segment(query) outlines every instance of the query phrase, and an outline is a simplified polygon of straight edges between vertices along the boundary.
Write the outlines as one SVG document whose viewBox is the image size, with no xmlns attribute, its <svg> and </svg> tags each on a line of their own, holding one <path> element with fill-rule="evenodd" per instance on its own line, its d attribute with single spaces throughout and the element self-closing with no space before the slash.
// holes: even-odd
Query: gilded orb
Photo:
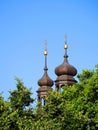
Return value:
<svg viewBox="0 0 98 130">
<path fill-rule="evenodd" d="M 64 49 L 67 49 L 68 47 L 68 45 L 66 44 L 64 44 Z"/>
<path fill-rule="evenodd" d="M 44 54 L 45 55 L 49 54 L 48 53 L 45 49 Z"/>
</svg>

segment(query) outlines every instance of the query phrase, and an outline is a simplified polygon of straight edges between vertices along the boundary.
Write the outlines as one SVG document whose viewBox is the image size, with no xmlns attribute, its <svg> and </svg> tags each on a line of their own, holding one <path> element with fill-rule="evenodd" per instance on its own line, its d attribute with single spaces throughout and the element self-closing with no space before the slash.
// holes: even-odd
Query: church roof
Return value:
<svg viewBox="0 0 98 130">
<path fill-rule="evenodd" d="M 53 86 L 53 81 L 48 75 L 47 70 L 49 69 L 45 68 L 44 69 L 44 74 L 41 79 L 38 80 L 38 85 L 41 86 Z"/>
<path fill-rule="evenodd" d="M 53 80 L 48 76 L 47 70 L 48 72 L 47 63 L 47 55 L 48 53 L 46 48 L 45 46 L 44 54 L 45 58 L 45 62 L 44 73 L 42 77 L 40 77 L 42 78 L 38 80 L 38 85 L 41 86 L 51 86 L 49 87 L 53 86 L 54 82 L 53 84 Z M 46 45 L 46 42 L 45 43 Z"/>
<path fill-rule="evenodd" d="M 64 60 L 62 64 L 55 68 L 55 74 L 58 76 L 66 75 L 71 76 L 75 76 L 77 73 L 77 69 L 73 66 L 69 64 L 68 59 L 67 51 L 68 47 L 67 43 L 65 41 L 64 47 L 65 51 Z"/>
<path fill-rule="evenodd" d="M 55 72 L 57 76 L 64 75 L 68 75 L 75 76 L 77 73 L 77 71 L 75 67 L 69 64 L 67 58 L 69 57 L 66 55 L 64 55 L 64 62 L 62 64 L 55 68 Z"/>
</svg>

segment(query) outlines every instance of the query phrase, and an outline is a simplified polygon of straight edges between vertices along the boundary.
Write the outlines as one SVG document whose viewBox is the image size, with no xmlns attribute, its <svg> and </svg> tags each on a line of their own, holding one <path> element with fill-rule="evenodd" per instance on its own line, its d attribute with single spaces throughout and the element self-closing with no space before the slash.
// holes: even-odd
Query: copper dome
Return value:
<svg viewBox="0 0 98 130">
<path fill-rule="evenodd" d="M 44 69 L 44 71 L 45 71 L 43 76 L 42 77 L 38 82 L 38 85 L 41 86 L 53 86 L 53 80 L 49 77 L 47 73 L 47 69 Z"/>
<path fill-rule="evenodd" d="M 45 42 L 45 50 L 44 51 L 45 61 L 44 74 L 40 80 L 38 80 L 38 85 L 41 86 L 51 86 L 49 87 L 53 86 L 53 80 L 48 76 L 47 69 L 48 71 L 47 64 L 47 55 L 48 53 L 46 47 L 46 39 Z"/>
<path fill-rule="evenodd" d="M 75 76 L 77 73 L 77 71 L 75 67 L 69 64 L 67 58 L 68 58 L 67 54 L 63 57 L 65 58 L 64 61 L 60 66 L 56 67 L 55 72 L 55 73 L 57 76 L 64 75 L 68 75 Z"/>
</svg>

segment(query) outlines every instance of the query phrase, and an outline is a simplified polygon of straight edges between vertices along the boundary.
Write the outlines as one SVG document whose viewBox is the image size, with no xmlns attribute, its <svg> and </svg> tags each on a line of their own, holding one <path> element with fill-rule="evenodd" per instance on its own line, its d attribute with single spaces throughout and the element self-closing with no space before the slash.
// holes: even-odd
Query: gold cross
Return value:
<svg viewBox="0 0 98 130">
<path fill-rule="evenodd" d="M 45 40 L 44 43 L 44 49 L 47 50 L 47 40 Z"/>
<path fill-rule="evenodd" d="M 64 37 L 64 41 L 66 44 L 67 40 L 67 37 L 65 33 Z"/>
<path fill-rule="evenodd" d="M 48 54 L 47 49 L 47 40 L 45 40 L 44 43 L 44 55 L 47 55 Z"/>
</svg>

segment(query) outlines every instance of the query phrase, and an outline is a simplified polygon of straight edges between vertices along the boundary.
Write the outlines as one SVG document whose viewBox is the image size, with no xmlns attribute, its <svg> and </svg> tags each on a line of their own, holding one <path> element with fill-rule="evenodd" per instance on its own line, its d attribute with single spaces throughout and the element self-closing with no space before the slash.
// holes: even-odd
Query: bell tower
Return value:
<svg viewBox="0 0 98 130">
<path fill-rule="evenodd" d="M 40 86 L 37 91 L 38 97 L 38 102 L 41 102 L 42 105 L 45 105 L 45 97 L 47 96 L 47 92 L 50 90 L 52 90 L 52 88 L 51 88 L 53 85 L 53 80 L 48 76 L 48 72 L 46 71 L 48 71 L 47 64 L 47 56 L 48 54 L 47 49 L 46 45 L 47 47 L 47 42 L 45 39 L 44 45 L 45 43 L 44 54 L 45 60 L 44 73 L 42 77 L 40 77 L 42 78 L 38 80 L 38 85 Z"/>
<path fill-rule="evenodd" d="M 55 81 L 55 85 L 58 91 L 61 91 L 59 90 L 63 87 L 61 86 L 68 86 L 72 85 L 77 82 L 74 78 L 74 77 L 77 73 L 77 71 L 75 67 L 69 64 L 68 59 L 67 51 L 68 47 L 66 36 L 65 35 L 64 48 L 65 52 L 64 56 L 64 60 L 62 64 L 55 68 L 55 74 L 57 75 L 57 79 Z"/>
</svg>

